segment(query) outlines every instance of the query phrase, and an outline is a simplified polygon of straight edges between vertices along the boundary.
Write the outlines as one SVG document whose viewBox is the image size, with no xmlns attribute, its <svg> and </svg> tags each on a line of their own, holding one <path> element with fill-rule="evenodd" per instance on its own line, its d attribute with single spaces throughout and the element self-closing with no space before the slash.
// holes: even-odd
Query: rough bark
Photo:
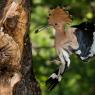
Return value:
<svg viewBox="0 0 95 95">
<path fill-rule="evenodd" d="M 32 53 L 31 46 L 28 33 L 29 29 L 30 10 L 30 1 L 28 0 L 5 0 L 2 2 L 2 6 L 0 8 L 4 11 L 0 11 L 1 16 L 0 19 L 0 95 L 40 95 L 41 93 L 40 89 L 37 82 L 35 78 L 35 76 L 33 72 L 32 59 Z"/>
</svg>

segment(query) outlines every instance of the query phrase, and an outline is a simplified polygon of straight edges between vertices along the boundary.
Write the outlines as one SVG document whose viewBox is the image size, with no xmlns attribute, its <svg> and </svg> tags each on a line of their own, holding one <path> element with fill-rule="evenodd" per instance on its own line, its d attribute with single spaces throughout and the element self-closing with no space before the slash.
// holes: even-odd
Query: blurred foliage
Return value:
<svg viewBox="0 0 95 95">
<path fill-rule="evenodd" d="M 46 87 L 45 82 L 52 72 L 57 69 L 59 64 L 52 62 L 51 62 L 56 56 L 56 52 L 54 48 L 53 49 L 54 41 L 54 30 L 51 28 L 50 27 L 42 30 L 42 31 L 37 34 L 34 33 L 35 30 L 40 28 L 43 27 L 47 26 L 48 23 L 47 22 L 48 12 L 50 8 L 53 8 L 57 6 L 65 6 L 69 11 L 72 16 L 72 20 L 73 20 L 72 24 L 79 24 L 80 22 L 87 21 L 95 21 L 95 0 L 31 0 L 32 4 L 31 22 L 30 29 L 30 36 L 32 43 L 33 54 L 33 58 L 34 70 L 37 78 L 42 90 L 42 95 L 95 95 L 95 60 L 92 60 L 92 61 L 88 63 L 84 63 L 80 61 L 76 55 L 72 55 L 71 58 L 71 65 L 67 72 L 64 74 L 62 82 L 51 92 L 48 91 Z"/>
</svg>

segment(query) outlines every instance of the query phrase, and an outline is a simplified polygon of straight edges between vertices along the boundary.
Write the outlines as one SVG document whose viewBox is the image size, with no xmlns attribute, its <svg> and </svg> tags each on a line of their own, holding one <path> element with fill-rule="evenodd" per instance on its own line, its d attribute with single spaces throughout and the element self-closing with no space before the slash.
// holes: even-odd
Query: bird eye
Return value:
<svg viewBox="0 0 95 95">
<path fill-rule="evenodd" d="M 51 14 L 48 15 L 51 16 Z"/>
<path fill-rule="evenodd" d="M 58 25 L 56 22 L 55 25 Z"/>
</svg>

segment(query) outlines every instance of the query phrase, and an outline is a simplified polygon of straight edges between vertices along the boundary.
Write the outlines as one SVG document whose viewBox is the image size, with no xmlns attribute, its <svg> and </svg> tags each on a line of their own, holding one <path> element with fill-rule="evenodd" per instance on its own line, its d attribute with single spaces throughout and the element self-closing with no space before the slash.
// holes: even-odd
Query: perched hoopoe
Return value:
<svg viewBox="0 0 95 95">
<path fill-rule="evenodd" d="M 68 12 L 66 12 L 64 8 L 57 7 L 54 9 L 50 10 L 48 21 L 48 24 L 54 28 L 55 30 L 55 48 L 59 58 L 62 64 L 58 67 L 60 68 L 54 72 L 49 78 L 46 82 L 47 85 L 49 90 L 51 90 L 61 81 L 62 77 L 62 76 L 64 72 L 70 65 L 70 55 L 73 53 L 77 54 L 80 58 L 80 59 L 84 61 L 91 57 L 93 57 L 95 53 L 95 32 L 94 32 L 95 30 L 94 23 L 86 22 L 80 23 L 82 24 L 71 26 L 67 24 L 70 24 L 71 22 L 72 21 Z M 67 29 L 65 29 L 65 26 L 68 25 Z"/>
</svg>

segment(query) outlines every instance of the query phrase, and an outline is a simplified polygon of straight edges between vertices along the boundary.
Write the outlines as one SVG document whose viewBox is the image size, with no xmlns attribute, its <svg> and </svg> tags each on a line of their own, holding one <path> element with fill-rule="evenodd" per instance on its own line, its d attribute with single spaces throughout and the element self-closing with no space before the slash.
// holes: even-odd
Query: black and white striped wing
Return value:
<svg viewBox="0 0 95 95">
<path fill-rule="evenodd" d="M 79 46 L 80 47 L 76 50 L 76 54 L 78 54 L 82 61 L 83 60 L 87 60 L 89 58 L 94 56 L 95 54 L 95 30 L 94 23 L 86 22 L 84 22 L 78 25 L 72 26 L 76 28 L 76 30 L 75 35 L 76 35 Z"/>
</svg>

